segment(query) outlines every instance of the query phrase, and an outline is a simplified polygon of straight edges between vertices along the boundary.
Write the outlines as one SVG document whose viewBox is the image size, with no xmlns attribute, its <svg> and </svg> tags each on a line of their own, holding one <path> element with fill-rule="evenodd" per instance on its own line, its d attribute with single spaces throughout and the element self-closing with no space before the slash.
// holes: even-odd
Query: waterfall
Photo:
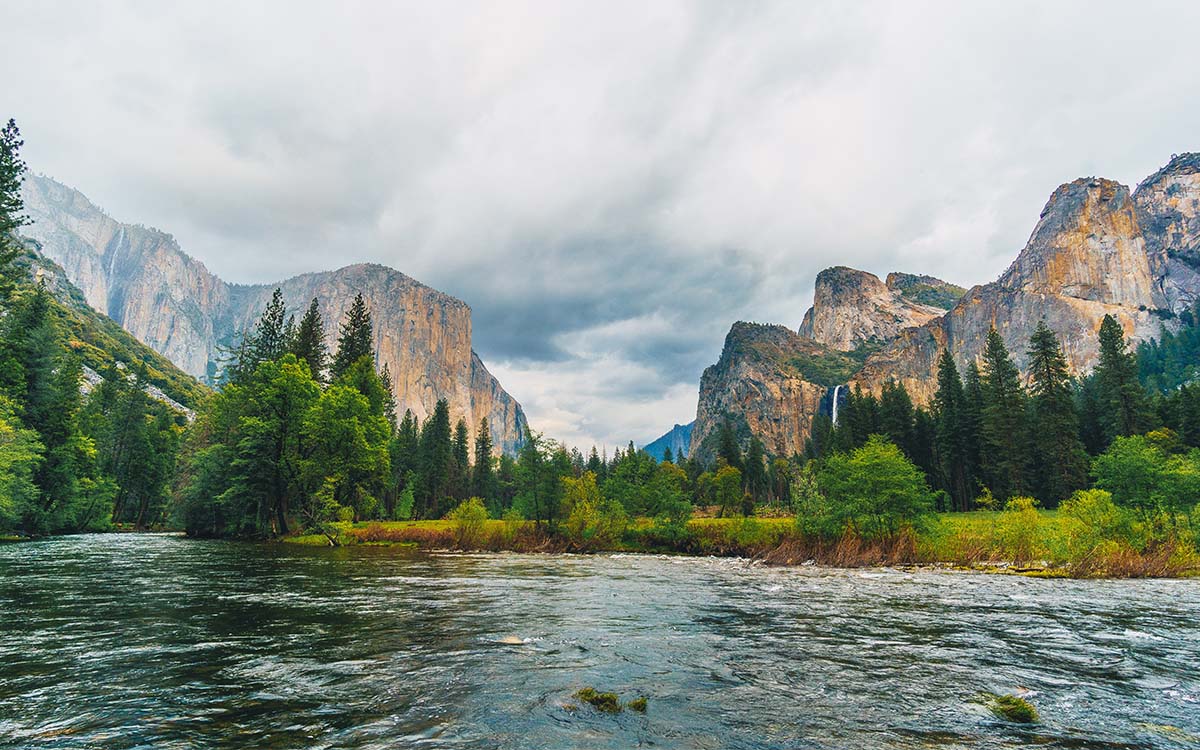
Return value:
<svg viewBox="0 0 1200 750">
<path fill-rule="evenodd" d="M 831 421 L 833 425 L 837 424 L 839 400 L 839 393 L 843 386 L 838 384 L 834 389 L 832 400 Z"/>
</svg>

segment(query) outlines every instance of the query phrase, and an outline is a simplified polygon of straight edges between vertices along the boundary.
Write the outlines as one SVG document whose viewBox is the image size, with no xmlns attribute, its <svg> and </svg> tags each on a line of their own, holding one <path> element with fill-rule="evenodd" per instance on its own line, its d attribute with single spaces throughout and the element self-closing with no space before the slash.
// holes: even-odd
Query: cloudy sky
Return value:
<svg viewBox="0 0 1200 750">
<path fill-rule="evenodd" d="M 1080 175 L 1105 175 L 1133 184 L 1178 152 L 1200 149 L 1200 69 L 1194 51 L 1200 4 L 1193 3 L 639 2 L 268 3 L 66 2 L 7 0 L 0 29 L 0 113 L 23 126 L 29 165 L 82 190 L 117 219 L 160 227 L 228 281 L 259 282 L 365 260 L 384 262 L 473 306 L 475 348 L 528 413 L 536 429 L 575 444 L 643 442 L 694 416 L 699 375 L 718 355 L 728 326 L 738 318 L 798 326 L 818 270 L 831 264 L 931 273 L 965 285 L 991 280 L 1015 257 L 1053 188 Z"/>
</svg>

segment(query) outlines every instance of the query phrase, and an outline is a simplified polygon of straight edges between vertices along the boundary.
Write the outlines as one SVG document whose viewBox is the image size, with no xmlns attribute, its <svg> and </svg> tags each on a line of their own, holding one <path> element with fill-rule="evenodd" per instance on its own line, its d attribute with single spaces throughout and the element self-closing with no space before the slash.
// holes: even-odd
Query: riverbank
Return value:
<svg viewBox="0 0 1200 750">
<path fill-rule="evenodd" d="M 1022 512 L 939 513 L 922 527 L 887 540 L 865 540 L 849 534 L 833 541 L 801 535 L 793 518 L 694 518 L 684 526 L 659 525 L 649 519 L 639 519 L 611 538 L 572 538 L 568 533 L 551 534 L 531 521 L 489 520 L 469 524 L 448 520 L 339 523 L 333 540 L 323 534 L 300 534 L 281 538 L 282 543 L 314 546 L 345 545 L 403 546 L 419 550 L 460 550 L 534 552 L 619 552 L 750 558 L 774 565 L 814 564 L 847 568 L 881 566 L 932 566 L 1047 577 L 1097 578 L 1200 577 L 1200 559 L 1193 542 L 1176 535 L 1156 542 L 1150 531 L 1134 524 L 1117 532 L 1104 533 L 1054 511 Z"/>
</svg>

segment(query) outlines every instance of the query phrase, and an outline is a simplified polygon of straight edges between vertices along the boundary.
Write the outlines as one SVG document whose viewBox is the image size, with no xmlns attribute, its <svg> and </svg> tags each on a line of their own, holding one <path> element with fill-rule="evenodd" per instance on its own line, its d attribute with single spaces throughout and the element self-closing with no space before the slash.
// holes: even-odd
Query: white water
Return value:
<svg viewBox="0 0 1200 750">
<path fill-rule="evenodd" d="M 833 395 L 831 420 L 833 425 L 837 425 L 838 413 L 839 397 L 840 389 L 844 386 L 840 385 L 836 385 L 834 390 Z"/>
</svg>

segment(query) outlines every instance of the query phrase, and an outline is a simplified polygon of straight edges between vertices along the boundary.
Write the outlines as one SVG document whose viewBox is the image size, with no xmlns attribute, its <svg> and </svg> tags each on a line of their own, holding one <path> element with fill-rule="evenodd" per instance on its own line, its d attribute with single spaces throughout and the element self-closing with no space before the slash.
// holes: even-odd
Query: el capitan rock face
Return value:
<svg viewBox="0 0 1200 750">
<path fill-rule="evenodd" d="M 278 285 L 288 307 L 299 316 L 312 298 L 317 297 L 326 326 L 327 343 L 333 350 L 338 328 L 356 293 L 362 293 L 373 317 L 377 361 L 390 369 L 399 410 L 410 409 L 421 419 L 429 414 L 440 397 L 448 400 L 453 419 L 464 418 L 472 432 L 487 417 L 496 450 L 514 453 L 522 443 L 526 422 L 520 406 L 498 383 L 472 349 L 471 310 L 464 302 L 424 285 L 391 268 L 373 264 L 352 265 L 338 270 L 306 274 L 273 285 L 228 285 L 182 251 L 171 236 L 153 229 L 118 223 L 101 212 L 80 193 L 42 176 L 27 179 L 24 193 L 27 211 L 34 222 L 25 232 L 40 242 L 46 255 L 63 267 L 69 279 L 83 291 L 88 303 L 193 376 L 213 377 L 221 345 L 229 343 L 237 332 L 251 329 Z"/>
<path fill-rule="evenodd" d="M 1143 182 L 1132 196 L 1127 187 L 1110 180 L 1089 177 L 1064 184 L 1052 193 L 1027 243 L 1011 266 L 996 281 L 970 289 L 948 309 L 908 327 L 898 323 L 925 315 L 927 311 L 895 307 L 894 298 L 921 287 L 925 303 L 954 299 L 955 291 L 906 274 L 891 274 L 886 285 L 870 274 L 843 268 L 829 269 L 818 277 L 814 302 L 801 327 L 802 339 L 847 351 L 863 340 L 885 344 L 867 357 L 848 383 L 878 393 L 890 378 L 904 384 L 917 404 L 928 404 L 936 390 L 936 363 L 942 349 L 949 348 L 962 368 L 979 356 L 990 328 L 997 328 L 1019 367 L 1026 368 L 1028 339 L 1042 319 L 1060 338 L 1072 372 L 1087 373 L 1098 360 L 1098 330 L 1104 315 L 1113 315 L 1134 343 L 1156 336 L 1161 326 L 1200 299 L 1200 154 L 1184 154 Z M 702 380 L 693 455 L 706 431 L 726 417 L 748 424 L 770 451 L 790 453 L 808 437 L 813 410 L 811 402 L 796 403 L 781 394 L 806 392 L 784 360 L 766 364 L 761 353 L 750 359 L 754 366 L 741 372 L 729 363 L 745 359 L 731 331 L 719 363 L 705 372 Z M 791 351 L 803 350 L 805 344 L 792 342 Z"/>
</svg>

